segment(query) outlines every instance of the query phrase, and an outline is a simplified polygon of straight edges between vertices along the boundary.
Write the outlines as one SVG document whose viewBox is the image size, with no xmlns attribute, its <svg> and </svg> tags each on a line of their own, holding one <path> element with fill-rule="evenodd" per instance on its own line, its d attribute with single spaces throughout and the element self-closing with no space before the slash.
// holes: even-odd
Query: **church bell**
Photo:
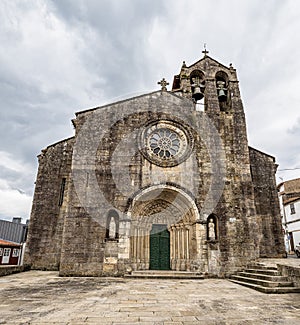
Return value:
<svg viewBox="0 0 300 325">
<path fill-rule="evenodd" d="M 225 93 L 224 89 L 220 89 L 218 92 L 218 97 L 219 101 L 226 101 L 227 97 L 226 93 Z"/>
<path fill-rule="evenodd" d="M 227 89 L 225 87 L 225 82 L 221 81 L 219 81 L 217 82 L 218 98 L 220 102 L 223 102 L 227 100 L 227 95 L 226 93 Z"/>
<path fill-rule="evenodd" d="M 193 78 L 192 79 L 192 98 L 196 101 L 200 100 L 204 97 L 203 90 L 205 86 L 205 85 L 199 77 L 198 76 Z"/>
<path fill-rule="evenodd" d="M 204 96 L 204 95 L 201 90 L 200 86 L 195 86 L 192 96 L 192 98 L 196 101 L 201 100 Z"/>
</svg>

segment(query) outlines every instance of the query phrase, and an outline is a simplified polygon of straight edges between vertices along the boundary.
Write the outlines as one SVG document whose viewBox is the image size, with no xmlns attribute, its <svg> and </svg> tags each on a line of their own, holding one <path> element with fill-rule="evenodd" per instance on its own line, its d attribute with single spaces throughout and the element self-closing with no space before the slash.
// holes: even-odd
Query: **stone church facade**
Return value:
<svg viewBox="0 0 300 325">
<path fill-rule="evenodd" d="M 183 63 L 180 73 L 174 77 L 172 90 L 167 92 L 165 79 L 160 82 L 162 90 L 76 113 L 76 118 L 72 121 L 75 129 L 75 136 L 44 148 L 39 156 L 39 166 L 30 221 L 25 262 L 34 269 L 57 270 L 62 276 L 83 275 L 94 276 L 123 275 L 134 270 L 166 270 L 193 271 L 213 276 L 225 276 L 242 268 L 261 257 L 283 257 L 284 248 L 280 212 L 275 180 L 276 165 L 273 157 L 248 146 L 245 117 L 236 72 L 232 66 L 226 67 L 204 53 L 203 58 L 190 66 Z"/>
</svg>

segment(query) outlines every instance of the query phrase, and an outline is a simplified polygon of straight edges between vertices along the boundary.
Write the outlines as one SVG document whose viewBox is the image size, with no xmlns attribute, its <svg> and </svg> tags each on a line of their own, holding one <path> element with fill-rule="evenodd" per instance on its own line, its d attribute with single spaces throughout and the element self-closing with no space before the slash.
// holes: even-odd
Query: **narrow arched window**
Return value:
<svg viewBox="0 0 300 325">
<path fill-rule="evenodd" d="M 66 182 L 66 178 L 62 178 L 60 188 L 59 197 L 58 206 L 61 207 L 63 203 L 64 198 L 65 186 Z"/>
<path fill-rule="evenodd" d="M 199 70 L 195 70 L 191 72 L 190 76 L 190 80 L 192 95 L 193 100 L 197 103 L 198 102 L 204 98 L 205 84 L 205 80 L 203 72 Z"/>
<path fill-rule="evenodd" d="M 217 95 L 219 103 L 220 110 L 222 111 L 226 111 L 228 108 L 228 102 L 229 96 L 228 98 L 229 93 L 228 88 L 228 77 L 226 73 L 222 71 L 220 71 L 216 73 L 216 85 Z"/>
</svg>

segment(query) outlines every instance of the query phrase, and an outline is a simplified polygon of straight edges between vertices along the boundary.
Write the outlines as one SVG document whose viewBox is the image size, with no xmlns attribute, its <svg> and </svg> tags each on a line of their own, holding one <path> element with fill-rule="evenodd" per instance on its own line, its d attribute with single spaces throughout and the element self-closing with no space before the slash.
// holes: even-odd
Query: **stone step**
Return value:
<svg viewBox="0 0 300 325">
<path fill-rule="evenodd" d="M 269 281 L 260 279 L 237 275 L 232 275 L 230 278 L 237 281 L 245 283 L 249 283 L 265 287 L 273 287 L 271 288 L 278 287 L 292 287 L 293 285 L 293 283 L 288 281 Z"/>
<path fill-rule="evenodd" d="M 248 268 L 245 270 L 249 273 L 261 274 L 277 276 L 277 275 L 281 275 L 280 274 L 277 269 L 271 269 L 255 268 Z"/>
<path fill-rule="evenodd" d="M 132 273 L 127 275 L 125 275 L 125 277 L 134 278 L 156 278 L 185 279 L 204 279 L 204 277 L 202 274 L 195 272 L 182 271 L 178 271 L 166 270 L 167 271 L 159 270 L 142 270 L 138 271 L 132 271 Z"/>
<path fill-rule="evenodd" d="M 288 280 L 286 276 L 277 275 L 272 275 L 256 273 L 248 272 L 248 270 L 244 270 L 246 271 L 238 272 L 236 275 L 245 277 L 250 278 L 260 279 L 263 280 L 276 282 L 280 281 L 283 282 L 287 282 Z"/>
<path fill-rule="evenodd" d="M 269 294 L 276 294 L 295 293 L 300 293 L 300 287 L 267 287 L 251 283 L 240 281 L 233 279 L 229 279 L 229 281 L 258 291 Z"/>
<path fill-rule="evenodd" d="M 249 266 L 246 268 L 253 269 L 251 268 L 255 269 L 268 270 L 275 270 L 276 272 L 277 268 L 276 266 L 268 266 L 260 263 L 256 263 L 256 264 L 247 265 Z"/>
</svg>

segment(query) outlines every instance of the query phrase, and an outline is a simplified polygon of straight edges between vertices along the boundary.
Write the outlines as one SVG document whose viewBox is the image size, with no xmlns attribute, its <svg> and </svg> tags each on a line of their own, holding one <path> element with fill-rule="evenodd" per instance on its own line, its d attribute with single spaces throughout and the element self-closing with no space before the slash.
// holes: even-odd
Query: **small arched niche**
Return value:
<svg viewBox="0 0 300 325">
<path fill-rule="evenodd" d="M 204 74 L 202 71 L 198 70 L 193 70 L 190 75 L 190 81 L 192 93 L 192 97 L 193 99 L 196 103 L 200 101 L 204 98 L 205 84 L 205 79 Z"/>
<path fill-rule="evenodd" d="M 117 211 L 113 209 L 112 209 L 108 211 L 106 221 L 106 240 L 109 241 L 109 240 L 113 241 L 117 241 L 119 237 L 119 215 Z"/>
<path fill-rule="evenodd" d="M 220 71 L 218 72 L 217 72 L 215 77 L 216 81 L 216 85 L 217 93 L 220 109 L 222 111 L 226 111 L 228 108 L 228 93 L 229 95 L 228 88 L 228 76 L 224 71 Z"/>
<path fill-rule="evenodd" d="M 218 240 L 218 219 L 216 215 L 212 214 L 210 214 L 207 219 L 207 240 L 210 241 L 214 241 Z"/>
</svg>

